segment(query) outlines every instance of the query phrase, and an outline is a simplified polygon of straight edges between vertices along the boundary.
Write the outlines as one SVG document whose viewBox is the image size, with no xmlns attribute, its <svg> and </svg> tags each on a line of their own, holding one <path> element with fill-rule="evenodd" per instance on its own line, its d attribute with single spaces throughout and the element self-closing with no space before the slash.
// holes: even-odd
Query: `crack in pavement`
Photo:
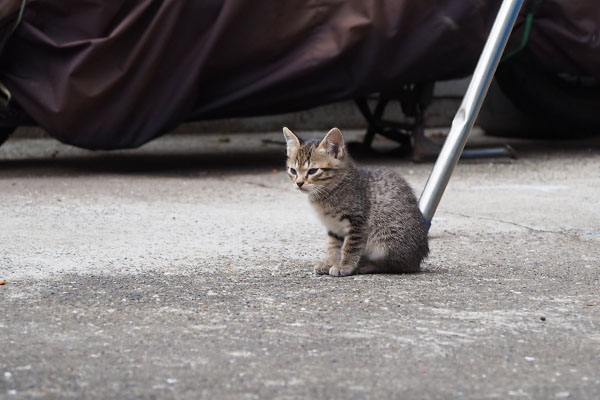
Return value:
<svg viewBox="0 0 600 400">
<path fill-rule="evenodd" d="M 567 235 L 575 237 L 579 237 L 579 236 L 569 232 L 549 230 L 537 228 L 526 225 L 521 224 L 511 221 L 504 220 L 496 218 L 481 216 L 477 216 L 471 215 L 455 212 L 444 212 L 450 215 L 459 216 L 467 218 L 492 221 L 506 224 L 526 229 L 530 231 L 542 233 L 549 233 L 556 234 Z"/>
</svg>

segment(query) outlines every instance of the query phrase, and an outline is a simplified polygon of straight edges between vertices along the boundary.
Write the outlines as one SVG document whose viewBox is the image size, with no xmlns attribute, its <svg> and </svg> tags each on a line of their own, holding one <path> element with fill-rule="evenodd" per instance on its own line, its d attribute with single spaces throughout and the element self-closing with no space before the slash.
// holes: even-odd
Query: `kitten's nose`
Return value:
<svg viewBox="0 0 600 400">
<path fill-rule="evenodd" d="M 299 188 L 303 186 L 304 182 L 297 182 L 297 184 Z"/>
</svg>

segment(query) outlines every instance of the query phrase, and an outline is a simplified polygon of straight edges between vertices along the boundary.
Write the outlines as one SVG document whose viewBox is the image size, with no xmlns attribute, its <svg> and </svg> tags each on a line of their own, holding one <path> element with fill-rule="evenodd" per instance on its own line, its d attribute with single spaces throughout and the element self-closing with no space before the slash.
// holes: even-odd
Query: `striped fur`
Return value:
<svg viewBox="0 0 600 400">
<path fill-rule="evenodd" d="M 308 194 L 308 198 L 328 232 L 328 247 L 327 258 L 314 267 L 316 273 L 343 276 L 359 273 L 388 272 L 419 272 L 421 262 L 429 253 L 426 225 L 412 190 L 402 178 L 391 171 L 383 169 L 367 169 L 357 168 L 346 152 L 342 134 L 337 128 L 330 130 L 323 140 L 303 140 L 284 127 L 288 155 L 287 166 L 288 174 L 296 189 Z"/>
</svg>

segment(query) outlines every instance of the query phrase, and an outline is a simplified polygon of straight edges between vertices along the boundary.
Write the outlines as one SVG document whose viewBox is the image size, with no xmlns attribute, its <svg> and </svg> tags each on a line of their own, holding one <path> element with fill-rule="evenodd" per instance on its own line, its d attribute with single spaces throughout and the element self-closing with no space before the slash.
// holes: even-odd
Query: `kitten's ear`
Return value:
<svg viewBox="0 0 600 400">
<path fill-rule="evenodd" d="M 332 128 L 321 142 L 319 145 L 319 148 L 325 149 L 326 152 L 336 158 L 340 158 L 344 156 L 345 152 L 345 146 L 343 136 L 341 132 L 338 128 Z"/>
<path fill-rule="evenodd" d="M 300 147 L 300 140 L 291 130 L 286 127 L 283 127 L 283 133 L 286 140 L 287 146 L 287 155 L 290 156 L 293 149 Z"/>
</svg>

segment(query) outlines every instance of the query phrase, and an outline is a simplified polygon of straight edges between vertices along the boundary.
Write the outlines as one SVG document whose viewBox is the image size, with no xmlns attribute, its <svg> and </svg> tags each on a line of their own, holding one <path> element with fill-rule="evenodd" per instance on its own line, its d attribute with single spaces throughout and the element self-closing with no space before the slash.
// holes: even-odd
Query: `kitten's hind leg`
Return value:
<svg viewBox="0 0 600 400">
<path fill-rule="evenodd" d="M 370 263 L 360 264 L 357 273 L 360 274 L 372 274 L 381 272 L 379 268 L 376 264 Z"/>
<path fill-rule="evenodd" d="M 373 261 L 364 257 L 361 258 L 357 272 L 359 274 L 367 274 L 382 273 L 389 272 L 389 269 L 385 268 L 380 262 Z"/>
</svg>

